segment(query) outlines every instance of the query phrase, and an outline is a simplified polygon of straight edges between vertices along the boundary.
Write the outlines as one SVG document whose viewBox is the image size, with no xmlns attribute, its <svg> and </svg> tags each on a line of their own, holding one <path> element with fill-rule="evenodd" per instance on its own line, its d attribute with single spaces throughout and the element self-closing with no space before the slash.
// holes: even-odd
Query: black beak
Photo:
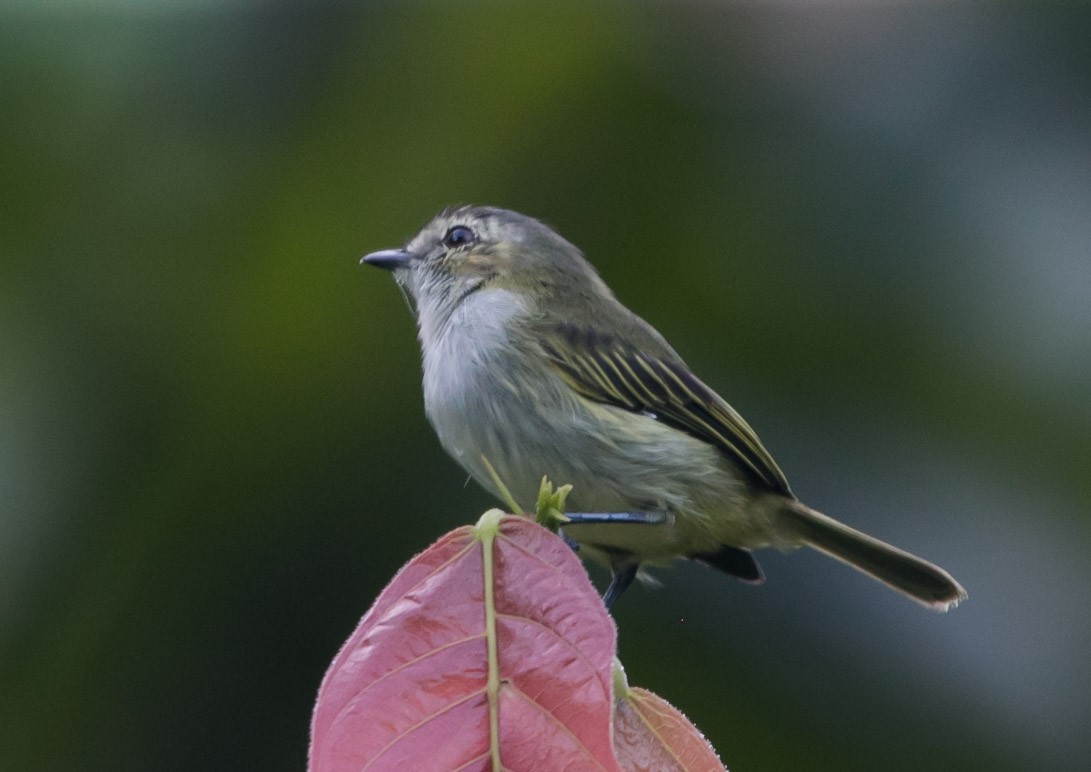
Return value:
<svg viewBox="0 0 1091 772">
<path fill-rule="evenodd" d="M 392 271 L 396 269 L 406 267 L 413 257 L 412 253 L 409 252 L 404 249 L 390 249 L 371 253 L 366 255 L 360 259 L 360 265 L 365 264 Z"/>
</svg>

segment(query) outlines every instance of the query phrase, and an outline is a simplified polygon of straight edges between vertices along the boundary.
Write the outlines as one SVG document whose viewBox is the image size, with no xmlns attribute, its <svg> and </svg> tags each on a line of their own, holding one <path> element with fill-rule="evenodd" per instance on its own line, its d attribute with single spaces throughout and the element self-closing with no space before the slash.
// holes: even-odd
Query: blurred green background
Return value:
<svg viewBox="0 0 1091 772">
<path fill-rule="evenodd" d="M 584 250 L 622 300 L 663 331 L 697 371 L 749 418 L 806 502 L 942 564 L 967 586 L 971 600 L 949 615 L 933 615 L 815 553 L 763 554 L 768 582 L 755 590 L 691 564 L 660 573 L 663 589 L 633 589 L 617 607 L 621 654 L 632 682 L 655 690 L 693 718 L 734 770 L 1080 769 L 1091 759 L 1091 313 L 1091 12 L 1072 6 L 758 3 L 300 3 L 7 0 L 0 13 L 0 769 L 108 770 L 297 769 L 304 767 L 311 705 L 326 664 L 395 569 L 448 529 L 472 521 L 491 503 L 441 451 L 422 413 L 418 350 L 409 314 L 387 276 L 357 267 L 359 254 L 400 244 L 440 207 L 468 201 L 515 208 L 548 221 Z"/>
</svg>

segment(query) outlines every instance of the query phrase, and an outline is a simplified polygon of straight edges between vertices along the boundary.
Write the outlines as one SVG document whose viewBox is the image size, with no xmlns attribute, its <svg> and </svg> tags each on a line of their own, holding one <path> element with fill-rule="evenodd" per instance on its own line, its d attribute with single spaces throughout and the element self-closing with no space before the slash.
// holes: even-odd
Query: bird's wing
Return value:
<svg viewBox="0 0 1091 772">
<path fill-rule="evenodd" d="M 752 474 L 759 483 L 772 490 L 790 495 L 790 489 L 783 473 L 746 421 L 725 401 L 697 378 L 667 346 L 652 346 L 651 353 L 617 339 L 566 324 L 544 331 L 539 340 L 550 363 L 572 388 L 587 399 L 643 414 L 715 446 Z"/>
</svg>

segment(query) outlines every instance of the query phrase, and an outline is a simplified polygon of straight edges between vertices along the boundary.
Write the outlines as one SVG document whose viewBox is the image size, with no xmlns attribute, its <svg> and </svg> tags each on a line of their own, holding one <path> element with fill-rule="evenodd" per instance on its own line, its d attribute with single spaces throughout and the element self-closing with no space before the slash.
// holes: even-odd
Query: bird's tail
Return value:
<svg viewBox="0 0 1091 772">
<path fill-rule="evenodd" d="M 779 513 L 785 526 L 793 532 L 802 543 L 833 557 L 878 580 L 921 604 L 938 611 L 946 611 L 967 597 L 967 593 L 947 572 L 935 565 L 843 524 L 794 500 L 782 506 Z"/>
</svg>

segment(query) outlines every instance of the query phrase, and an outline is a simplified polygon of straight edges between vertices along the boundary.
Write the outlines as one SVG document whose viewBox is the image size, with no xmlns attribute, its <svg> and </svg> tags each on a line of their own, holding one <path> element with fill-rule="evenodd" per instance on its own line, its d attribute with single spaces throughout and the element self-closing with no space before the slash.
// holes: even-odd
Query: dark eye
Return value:
<svg viewBox="0 0 1091 772">
<path fill-rule="evenodd" d="M 470 244 L 476 241 L 477 237 L 473 230 L 468 227 L 460 225 L 455 225 L 448 230 L 443 238 L 442 242 L 445 247 L 451 249 Z"/>
</svg>

